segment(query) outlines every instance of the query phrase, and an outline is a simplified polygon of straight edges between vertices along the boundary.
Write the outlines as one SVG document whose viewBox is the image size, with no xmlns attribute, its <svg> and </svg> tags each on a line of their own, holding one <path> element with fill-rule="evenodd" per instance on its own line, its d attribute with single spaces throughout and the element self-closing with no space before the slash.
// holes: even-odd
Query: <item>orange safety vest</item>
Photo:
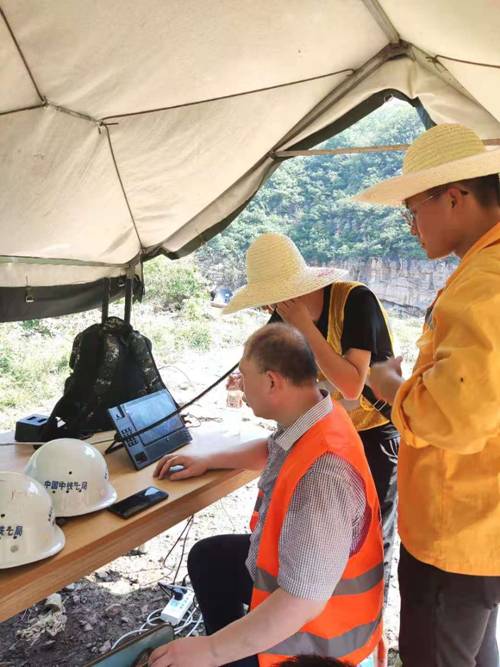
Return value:
<svg viewBox="0 0 500 667">
<path fill-rule="evenodd" d="M 350 557 L 340 580 L 322 612 L 292 636 L 258 655 L 259 667 L 271 667 L 294 655 L 315 653 L 327 657 L 333 657 L 356 664 L 373 653 L 381 637 L 382 629 L 383 582 L 383 552 L 379 506 L 375 486 L 366 460 L 361 441 L 343 407 L 334 402 L 334 410 L 318 422 L 297 441 L 286 458 L 275 484 L 263 527 L 257 556 L 256 573 L 250 608 L 258 607 L 278 586 L 280 533 L 296 486 L 302 477 L 321 455 L 330 452 L 342 457 L 351 464 L 363 480 L 370 517 L 368 530 L 360 549 Z"/>
</svg>

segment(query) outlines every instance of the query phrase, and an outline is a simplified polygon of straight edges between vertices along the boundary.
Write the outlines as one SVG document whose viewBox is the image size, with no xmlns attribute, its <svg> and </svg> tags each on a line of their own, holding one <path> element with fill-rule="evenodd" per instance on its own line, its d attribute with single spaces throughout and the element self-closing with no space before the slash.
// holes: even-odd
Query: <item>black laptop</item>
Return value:
<svg viewBox="0 0 500 667">
<path fill-rule="evenodd" d="M 141 469 L 191 441 L 192 437 L 179 414 L 175 415 L 164 421 L 163 419 L 179 408 L 167 388 L 111 408 L 108 411 L 136 469 Z M 151 428 L 147 427 L 157 422 L 162 422 Z"/>
</svg>

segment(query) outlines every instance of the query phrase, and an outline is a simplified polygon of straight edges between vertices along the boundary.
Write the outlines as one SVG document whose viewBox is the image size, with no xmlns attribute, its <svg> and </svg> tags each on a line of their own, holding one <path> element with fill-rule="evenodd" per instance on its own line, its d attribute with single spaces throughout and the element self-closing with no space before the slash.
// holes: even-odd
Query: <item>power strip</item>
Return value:
<svg viewBox="0 0 500 667">
<path fill-rule="evenodd" d="M 182 589 L 182 598 L 178 592 L 172 597 L 162 611 L 160 616 L 163 621 L 171 623 L 174 626 L 180 622 L 192 605 L 194 597 L 194 592 L 189 589 Z"/>
</svg>

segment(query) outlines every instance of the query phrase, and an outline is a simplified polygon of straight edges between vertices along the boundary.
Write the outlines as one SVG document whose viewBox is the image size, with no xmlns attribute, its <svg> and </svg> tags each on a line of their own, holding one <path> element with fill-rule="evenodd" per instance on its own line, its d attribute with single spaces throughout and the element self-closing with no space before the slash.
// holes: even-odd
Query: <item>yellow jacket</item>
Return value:
<svg viewBox="0 0 500 667">
<path fill-rule="evenodd" d="M 402 436 L 398 465 L 399 504 L 399 530 L 404 547 L 416 558 L 446 571 L 476 575 L 500 575 L 500 222 L 472 246 L 437 296 L 418 343 L 420 352 L 411 378 L 402 385 L 395 398 L 392 417 Z"/>
</svg>

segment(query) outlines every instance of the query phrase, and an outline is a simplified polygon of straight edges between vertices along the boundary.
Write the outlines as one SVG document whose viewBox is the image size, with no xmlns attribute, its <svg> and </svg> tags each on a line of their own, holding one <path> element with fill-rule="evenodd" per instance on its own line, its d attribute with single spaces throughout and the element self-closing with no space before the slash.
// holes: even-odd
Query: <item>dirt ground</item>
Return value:
<svg viewBox="0 0 500 667">
<path fill-rule="evenodd" d="M 164 564 L 165 557 L 183 530 L 185 522 L 155 537 L 140 548 L 135 549 L 60 591 L 62 605 L 60 610 L 50 610 L 41 602 L 0 625 L 0 667 L 82 667 L 110 649 L 122 635 L 140 627 L 155 610 L 160 610 L 167 604 L 168 596 L 160 587 L 159 582 L 180 582 L 186 574 L 185 561 L 190 548 L 197 540 L 215 534 L 245 532 L 257 491 L 252 482 L 220 500 L 196 515 L 188 534 L 179 541 Z M 199 355 L 195 359 L 191 356 L 163 370 L 164 378 L 177 400 L 181 403 L 188 400 L 194 392 L 209 384 L 220 370 L 221 360 L 209 354 Z M 189 410 L 194 425 L 199 420 L 220 420 L 225 412 L 225 391 L 222 385 Z M 391 651 L 390 664 L 394 664 L 397 641 L 399 599 L 394 562 L 389 601 L 385 615 L 385 628 Z M 224 350 L 223 368 L 230 365 L 233 357 L 237 360 L 238 350 L 228 352 Z M 247 407 L 232 417 L 235 421 L 251 419 L 252 415 Z M 191 380 L 195 368 L 196 382 Z"/>
</svg>

